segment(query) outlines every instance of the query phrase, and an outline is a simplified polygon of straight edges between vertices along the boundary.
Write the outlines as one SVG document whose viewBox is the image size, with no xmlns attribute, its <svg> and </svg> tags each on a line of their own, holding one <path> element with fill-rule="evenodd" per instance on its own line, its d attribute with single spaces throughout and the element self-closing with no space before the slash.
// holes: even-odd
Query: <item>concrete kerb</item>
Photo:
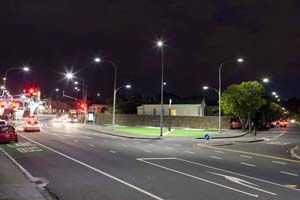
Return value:
<svg viewBox="0 0 300 200">
<path fill-rule="evenodd" d="M 294 147 L 290 150 L 290 153 L 292 157 L 300 160 L 300 147 L 298 145 Z M 299 153 L 297 153 L 298 151 Z"/>
<path fill-rule="evenodd" d="M 219 135 L 216 136 L 212 135 L 211 139 L 229 139 L 242 137 L 247 135 L 251 133 L 252 132 L 246 132 L 244 133 L 239 135 L 229 136 L 217 136 Z M 195 139 L 204 139 L 204 137 L 198 137 Z"/>
</svg>

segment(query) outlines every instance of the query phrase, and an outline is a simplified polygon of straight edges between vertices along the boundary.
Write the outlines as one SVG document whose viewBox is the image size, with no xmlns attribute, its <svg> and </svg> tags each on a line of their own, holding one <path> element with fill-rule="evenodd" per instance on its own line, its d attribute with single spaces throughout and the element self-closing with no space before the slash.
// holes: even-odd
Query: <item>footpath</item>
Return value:
<svg viewBox="0 0 300 200">
<path fill-rule="evenodd" d="M 0 200 L 52 200 L 47 192 L 39 188 L 38 188 L 37 184 L 28 179 L 16 165 L 6 156 L 4 152 L 0 148 L 0 196 Z M 0 147 L 5 144 L 0 144 Z"/>
</svg>

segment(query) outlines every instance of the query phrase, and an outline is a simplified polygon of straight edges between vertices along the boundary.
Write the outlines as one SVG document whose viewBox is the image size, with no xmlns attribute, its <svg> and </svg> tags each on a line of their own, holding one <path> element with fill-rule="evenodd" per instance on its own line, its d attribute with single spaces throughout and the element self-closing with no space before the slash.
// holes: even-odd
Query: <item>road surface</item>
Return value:
<svg viewBox="0 0 300 200">
<path fill-rule="evenodd" d="M 296 126 L 269 131 L 261 134 L 268 141 L 257 143 L 212 147 L 206 146 L 202 140 L 186 139 L 140 140 L 120 138 L 105 135 L 85 129 L 78 124 L 68 124 L 54 123 L 44 120 L 41 132 L 20 132 L 19 144 L 1 145 L 5 150 L 35 177 L 43 177 L 49 180 L 48 190 L 61 200 L 119 200 L 150 199 L 165 200 L 169 199 L 176 200 L 202 199 L 221 200 L 259 199 L 270 200 L 299 200 L 300 192 L 300 161 L 293 160 L 286 151 L 292 146 L 300 141 L 300 130 Z"/>
</svg>

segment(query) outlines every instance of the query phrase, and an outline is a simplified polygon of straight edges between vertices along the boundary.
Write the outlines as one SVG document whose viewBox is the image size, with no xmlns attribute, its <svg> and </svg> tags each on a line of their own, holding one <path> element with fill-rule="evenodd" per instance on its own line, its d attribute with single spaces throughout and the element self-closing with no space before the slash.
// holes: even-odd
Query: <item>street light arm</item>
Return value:
<svg viewBox="0 0 300 200">
<path fill-rule="evenodd" d="M 219 91 L 215 88 L 209 88 L 214 91 L 219 95 Z"/>
<path fill-rule="evenodd" d="M 5 77 L 4 75 L 5 79 L 7 77 L 7 73 L 12 70 L 17 70 L 22 69 L 24 68 L 17 67 L 13 67 L 8 69 L 7 69 L 5 73 Z"/>
</svg>

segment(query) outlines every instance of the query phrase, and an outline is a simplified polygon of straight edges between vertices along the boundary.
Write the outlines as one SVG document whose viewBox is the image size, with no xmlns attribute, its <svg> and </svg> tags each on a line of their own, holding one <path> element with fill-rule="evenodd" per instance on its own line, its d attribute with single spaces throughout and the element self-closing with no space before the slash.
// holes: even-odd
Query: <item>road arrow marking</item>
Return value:
<svg viewBox="0 0 300 200">
<path fill-rule="evenodd" d="M 259 187 L 259 186 L 255 184 L 239 178 L 231 176 L 221 174 L 217 173 L 211 172 L 208 171 L 208 173 L 219 176 L 224 177 L 225 179 L 235 183 L 238 184 L 242 185 L 249 188 L 263 192 L 269 194 L 274 195 L 278 195 L 275 193 L 271 192 L 258 188 L 257 187 Z M 255 187 L 253 186 L 257 186 Z M 257 196 L 258 198 L 258 195 Z"/>
</svg>

